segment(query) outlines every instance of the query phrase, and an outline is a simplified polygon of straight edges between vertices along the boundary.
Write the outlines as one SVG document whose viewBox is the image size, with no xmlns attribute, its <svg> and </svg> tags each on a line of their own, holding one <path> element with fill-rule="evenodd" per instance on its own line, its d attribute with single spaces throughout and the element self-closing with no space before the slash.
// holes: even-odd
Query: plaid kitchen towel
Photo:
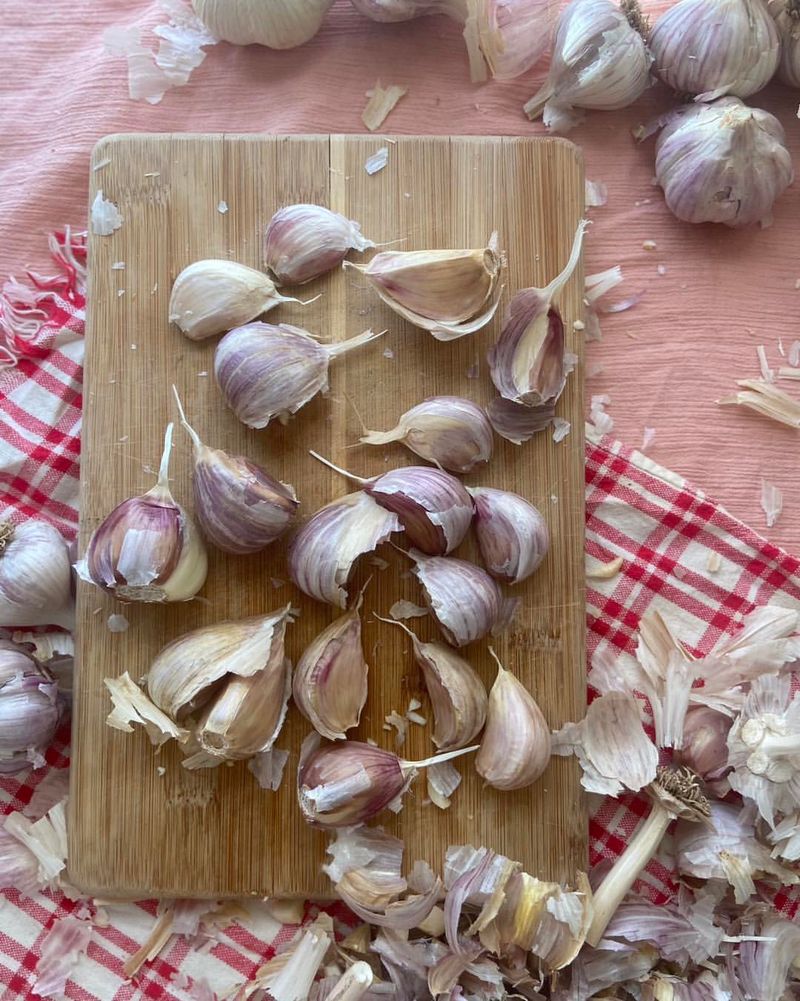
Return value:
<svg viewBox="0 0 800 1001">
<path fill-rule="evenodd" d="M 632 656 L 638 622 L 646 610 L 657 607 L 695 654 L 705 652 L 756 606 L 772 601 L 800 607 L 800 561 L 769 543 L 681 478 L 589 428 L 586 454 L 587 562 L 604 564 L 620 556 L 622 569 L 612 580 L 589 580 L 587 594 L 589 657 L 597 651 Z M 157 919 L 157 903 L 113 904 L 74 899 L 59 892 L 36 893 L 32 898 L 10 888 L 0 891 L 0 981 L 5 986 L 2 1001 L 34 997 L 40 958 L 48 942 L 80 954 L 76 966 L 65 970 L 66 983 L 54 992 L 82 1001 L 126 1001 L 134 998 L 205 999 L 232 994 L 295 932 L 296 925 L 282 923 L 283 914 L 265 904 L 248 902 L 207 915 L 195 935 L 173 935 L 156 958 L 143 964 L 133 983 L 124 975 L 123 966 L 149 936 Z M 54 235 L 50 243 L 60 272 L 51 278 L 29 273 L 29 282 L 8 281 L 0 300 L 0 469 L 0 518 L 51 520 L 70 540 L 76 536 L 85 265 L 85 239 L 68 231 Z M 4 814 L 20 810 L 36 818 L 63 794 L 69 759 L 69 730 L 64 726 L 47 756 L 47 768 L 0 778 L 0 803 Z M 643 797 L 599 801 L 594 806 L 590 826 L 591 863 L 595 866 L 616 858 L 648 807 Z M 666 855 L 651 863 L 639 888 L 657 902 L 667 901 L 676 888 Z M 348 920 L 340 904 L 325 908 L 337 919 Z M 302 918 L 310 921 L 318 909 L 308 903 Z M 790 907 L 787 897 L 778 896 L 777 906 Z"/>
</svg>

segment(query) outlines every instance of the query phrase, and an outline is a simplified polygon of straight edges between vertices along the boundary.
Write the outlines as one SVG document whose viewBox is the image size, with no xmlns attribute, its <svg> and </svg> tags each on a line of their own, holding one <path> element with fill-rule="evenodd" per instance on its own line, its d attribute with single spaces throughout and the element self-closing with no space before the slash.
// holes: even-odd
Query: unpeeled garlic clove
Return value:
<svg viewBox="0 0 800 1001">
<path fill-rule="evenodd" d="M 128 499 L 114 508 L 92 535 L 84 559 L 75 567 L 81 577 L 124 600 L 148 602 L 174 602 L 192 599 L 204 584 L 207 572 L 207 555 L 199 532 L 183 508 L 175 502 L 168 484 L 169 461 L 172 444 L 173 426 L 170 422 L 167 428 L 157 483 L 151 490 L 140 496 Z"/>
<path fill-rule="evenodd" d="M 265 264 L 281 284 L 304 284 L 338 267 L 351 249 L 361 252 L 376 245 L 362 235 L 359 224 L 339 214 L 321 206 L 310 204 L 295 204 L 281 209 L 273 216 L 266 230 L 264 249 Z"/>
<path fill-rule="evenodd" d="M 495 79 L 502 80 L 514 79 L 531 69 L 544 55 L 550 43 L 558 6 L 551 0 L 468 0 L 469 15 L 467 22 L 468 27 L 464 34 L 469 46 L 469 28 L 470 18 L 475 18 L 476 34 L 482 55 Z"/>
<path fill-rule="evenodd" d="M 304 44 L 316 34 L 333 0 L 191 0 L 198 17 L 217 38 L 238 45 L 260 44 L 275 49 L 288 49 Z"/>
<path fill-rule="evenodd" d="M 800 10 L 796 0 L 772 0 L 768 7 L 775 23 L 780 39 L 780 47 L 781 55 L 778 70 L 778 77 L 786 84 L 796 88 L 800 87 Z"/>
<path fill-rule="evenodd" d="M 223 337 L 216 347 L 214 362 L 216 379 L 226 402 L 242 423 L 253 428 L 265 428 L 275 417 L 284 423 L 314 397 L 328 388 L 328 369 L 331 360 L 380 336 L 369 330 L 348 340 L 330 344 L 320 344 L 307 330 L 284 324 L 276 326 L 257 322 L 233 329 Z"/>
<path fill-rule="evenodd" d="M 414 549 L 408 554 L 416 565 L 413 572 L 423 587 L 426 599 L 441 630 L 448 642 L 457 647 L 465 646 L 488 634 L 499 623 L 503 602 L 502 594 L 496 582 L 482 569 L 469 562 L 448 557 L 428 557 Z"/>
<path fill-rule="evenodd" d="M 499 436 L 516 445 L 523 444 L 536 434 L 550 426 L 555 415 L 555 405 L 554 401 L 533 407 L 498 396 L 487 406 L 487 415 L 494 430 Z"/>
<path fill-rule="evenodd" d="M 45 522 L 29 521 L 16 525 L 3 520 L 0 524 L 0 626 L 18 627 L 40 625 L 58 625 L 71 629 L 75 626 L 71 590 L 71 569 L 67 545 L 57 529 Z"/>
<path fill-rule="evenodd" d="M 545 771 L 551 756 L 551 739 L 549 727 L 538 705 L 531 694 L 514 675 L 503 667 L 494 651 L 489 649 L 498 666 L 498 674 L 490 693 L 485 731 L 475 763 L 476 771 L 493 787 L 505 791 L 521 789 L 534 783 Z"/>
<path fill-rule="evenodd" d="M 395 428 L 386 432 L 369 431 L 359 440 L 364 444 L 381 445 L 396 441 L 401 442 L 415 454 L 451 472 L 467 473 L 480 463 L 489 462 L 493 451 L 492 428 L 484 409 L 468 400 L 455 397 L 433 397 L 412 408 L 401 416 Z"/>
<path fill-rule="evenodd" d="M 316 512 L 300 529 L 292 541 L 289 550 L 289 572 L 292 580 L 304 593 L 317 600 L 345 608 L 347 603 L 346 585 L 355 562 L 362 555 L 373 550 L 388 539 L 392 533 L 401 531 L 402 527 L 396 515 L 384 509 L 366 493 L 359 491 L 333 501 Z"/>
<path fill-rule="evenodd" d="M 366 266 L 344 263 L 362 272 L 384 302 L 400 316 L 441 340 L 452 340 L 479 330 L 491 320 L 499 304 L 503 261 L 497 246 L 497 234 L 493 234 L 486 248 L 466 250 L 440 250 L 378 253 Z"/>
<path fill-rule="evenodd" d="M 574 361 L 565 351 L 565 328 L 559 307 L 561 294 L 580 263 L 584 231 L 589 223 L 582 219 L 576 231 L 569 260 L 563 270 L 543 289 L 531 288 L 520 290 L 511 301 L 498 339 L 487 355 L 492 380 L 498 391 L 505 399 L 531 407 L 537 407 L 556 401 L 563 391 Z"/>
<path fill-rule="evenodd" d="M 273 478 L 265 469 L 243 456 L 233 456 L 224 451 L 206 446 L 186 420 L 180 400 L 173 385 L 182 424 L 191 438 L 194 446 L 194 468 L 193 485 L 196 517 L 206 538 L 221 551 L 234 554 L 247 554 L 260 551 L 280 537 L 289 526 L 296 514 L 299 504 L 293 488 Z"/>
<path fill-rule="evenodd" d="M 483 561 L 490 573 L 500 580 L 510 584 L 516 584 L 530 576 L 541 564 L 549 550 L 549 530 L 540 512 L 524 498 L 512 492 L 488 488 L 469 488 L 475 507 L 475 529 Z"/>
<path fill-rule="evenodd" d="M 43 755 L 53 738 L 62 714 L 62 705 L 59 700 L 57 684 L 49 673 L 32 659 L 8 642 L 0 641 L 0 774 L 12 773 L 31 766 L 42 767 L 45 763 Z"/>
</svg>

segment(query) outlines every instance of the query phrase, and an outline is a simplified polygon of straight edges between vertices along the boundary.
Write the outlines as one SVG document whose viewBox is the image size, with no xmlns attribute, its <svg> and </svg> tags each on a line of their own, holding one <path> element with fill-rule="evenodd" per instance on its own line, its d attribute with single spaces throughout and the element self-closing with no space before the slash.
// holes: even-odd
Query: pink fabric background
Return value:
<svg viewBox="0 0 800 1001">
<path fill-rule="evenodd" d="M 158 21 L 154 0 L 3 0 L 0 89 L 0 276 L 20 272 L 25 264 L 43 265 L 44 233 L 62 223 L 85 225 L 89 150 L 106 133 L 130 131 L 360 132 L 364 93 L 378 79 L 408 86 L 409 95 L 389 118 L 387 130 L 399 133 L 535 134 L 543 131 L 523 118 L 521 104 L 539 85 L 541 69 L 511 83 L 471 86 L 458 27 L 438 18 L 400 25 L 376 25 L 358 16 L 344 0 L 336 2 L 321 33 L 305 48 L 279 53 L 260 48 L 214 47 L 187 87 L 169 92 L 159 106 L 132 103 L 127 96 L 126 62 L 104 55 L 100 34 L 109 24 Z M 800 338 L 797 240 L 800 200 L 796 186 L 777 205 L 775 226 L 765 231 L 686 226 L 671 218 L 652 183 L 653 146 L 634 144 L 629 129 L 666 106 L 666 95 L 656 90 L 635 108 L 618 114 L 595 114 L 571 136 L 584 148 L 588 176 L 609 185 L 609 206 L 594 210 L 587 254 L 588 273 L 619 263 L 627 276 L 618 298 L 642 291 L 645 297 L 635 309 L 605 319 L 603 342 L 589 345 L 589 366 L 602 365 L 604 372 L 588 381 L 588 393 L 609 392 L 616 435 L 636 447 L 646 425 L 657 430 L 649 455 L 700 484 L 737 516 L 763 530 L 759 482 L 763 475 L 785 492 L 784 514 L 768 536 L 793 551 L 800 548 L 798 433 L 736 409 L 717 409 L 715 400 L 731 391 L 737 378 L 757 375 L 756 345 L 764 343 L 773 367 L 780 365 L 776 341 Z M 781 118 L 797 163 L 800 135 L 796 114 L 798 95 L 775 84 L 755 100 Z M 643 250 L 644 240 L 655 240 L 656 251 Z M 800 387 L 780 383 L 797 395 Z"/>
</svg>

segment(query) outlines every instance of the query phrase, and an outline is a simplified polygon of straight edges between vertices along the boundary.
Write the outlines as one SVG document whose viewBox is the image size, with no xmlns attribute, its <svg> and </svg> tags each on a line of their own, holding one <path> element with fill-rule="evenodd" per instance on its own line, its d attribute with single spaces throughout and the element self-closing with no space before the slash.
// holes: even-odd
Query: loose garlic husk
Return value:
<svg viewBox="0 0 800 1001">
<path fill-rule="evenodd" d="M 316 637 L 306 649 L 297 664 L 293 679 L 293 697 L 296 706 L 320 735 L 334 741 L 345 738 L 346 731 L 357 726 L 368 694 L 368 667 L 363 654 L 360 610 L 363 600 L 363 589 L 353 608 L 332 623 Z"/>
<path fill-rule="evenodd" d="M 498 585 L 484 570 L 468 562 L 450 557 L 429 557 L 412 549 L 407 555 L 416 563 L 413 572 L 424 589 L 426 600 L 446 640 L 455 647 L 465 646 L 486 635 L 499 623 L 503 608 L 503 599 Z"/>
<path fill-rule="evenodd" d="M 173 386 L 182 424 L 192 440 L 194 448 L 194 468 L 193 483 L 196 518 L 206 538 L 220 550 L 233 554 L 247 554 L 260 551 L 280 537 L 289 526 L 300 506 L 293 488 L 275 479 L 261 466 L 242 456 L 232 456 L 224 451 L 207 447 L 187 421 L 177 392 Z"/>
<path fill-rule="evenodd" d="M 52 676 L 32 659 L 8 643 L 2 642 L 0 646 L 0 774 L 13 773 L 31 765 L 38 767 L 44 765 L 43 753 L 51 742 L 61 717 L 61 707 L 58 697 L 58 687 Z"/>
<path fill-rule="evenodd" d="M 362 252 L 375 246 L 374 242 L 363 236 L 358 223 L 324 207 L 312 204 L 295 204 L 280 209 L 272 218 L 266 230 L 264 246 L 264 260 L 267 267 L 281 284 L 295 285 L 306 283 L 338 267 L 351 249 Z"/>
<path fill-rule="evenodd" d="M 92 535 L 84 559 L 75 567 L 82 579 L 90 582 L 124 600 L 147 602 L 171 602 L 191 600 L 203 586 L 207 573 L 207 555 L 199 532 L 183 508 L 175 502 L 168 484 L 169 460 L 172 446 L 173 426 L 170 422 L 167 428 L 157 484 L 143 495 L 128 499 L 114 508 Z"/>
<path fill-rule="evenodd" d="M 747 97 L 762 89 L 774 75 L 780 59 L 780 44 L 777 31 L 764 0 L 680 0 L 660 17 L 653 28 L 649 41 L 658 75 L 665 84 L 681 94 L 696 95 L 697 101 L 710 101 L 725 95 Z"/>
<path fill-rule="evenodd" d="M 217 38 L 238 45 L 260 44 L 275 49 L 288 49 L 304 44 L 317 33 L 333 0 L 191 0 L 198 17 Z"/>
<path fill-rule="evenodd" d="M 778 76 L 784 83 L 796 88 L 800 87 L 800 3 L 796 0 L 770 0 L 769 8 L 777 29 L 780 40 L 780 62 L 778 68 Z"/>
<path fill-rule="evenodd" d="M 500 580 L 510 584 L 516 584 L 530 576 L 541 564 L 549 550 L 549 530 L 540 512 L 520 495 L 507 491 L 481 487 L 468 489 L 475 506 L 475 529 L 483 561 L 490 573 Z"/>
<path fill-rule="evenodd" d="M 544 55 L 550 43 L 558 6 L 555 0 L 468 0 L 469 11 L 465 36 L 469 47 L 470 35 L 469 29 L 471 16 L 475 18 L 476 34 L 481 53 L 495 79 L 508 80 L 518 77 L 533 67 Z"/>
<path fill-rule="evenodd" d="M 346 584 L 357 559 L 387 540 L 392 533 L 401 531 L 402 527 L 396 515 L 380 506 L 366 493 L 359 491 L 333 501 L 316 512 L 300 529 L 290 545 L 288 560 L 290 577 L 303 592 L 316 600 L 344 608 L 347 604 Z"/>
<path fill-rule="evenodd" d="M 476 771 L 493 787 L 504 791 L 517 790 L 531 785 L 544 773 L 551 756 L 551 739 L 549 727 L 538 705 L 531 694 L 513 674 L 504 668 L 494 651 L 489 649 L 498 666 L 498 673 L 489 695 L 485 732 L 475 762 Z"/>
<path fill-rule="evenodd" d="M 568 132 L 583 119 L 584 109 L 616 111 L 635 102 L 650 84 L 650 68 L 652 61 L 643 37 L 646 27 L 636 0 L 624 0 L 623 10 L 610 0 L 572 0 L 561 13 L 556 32 L 553 56 L 546 84 L 525 105 L 525 111 L 532 120 L 542 116 L 544 124 L 553 131 Z"/>
<path fill-rule="evenodd" d="M 793 168 L 781 123 L 766 111 L 750 108 L 734 97 L 725 97 L 711 104 L 700 104 L 682 108 L 671 115 L 658 138 L 656 146 L 656 178 L 663 191 L 668 208 L 681 220 L 692 223 L 715 222 L 736 228 L 755 223 L 767 225 L 771 222 L 773 203 L 793 181 Z"/>
<path fill-rule="evenodd" d="M 216 348 L 214 362 L 216 379 L 226 402 L 242 423 L 253 428 L 266 428 L 275 417 L 283 424 L 315 396 L 328 388 L 328 370 L 331 360 L 380 336 L 368 330 L 345 341 L 322 345 L 308 331 L 289 325 L 272 325 L 256 322 L 232 330 L 221 339 Z"/>
<path fill-rule="evenodd" d="M 484 409 L 466 399 L 442 396 L 430 398 L 404 413 L 394 428 L 387 432 L 367 431 L 359 440 L 365 444 L 380 445 L 398 441 L 419 456 L 451 472 L 467 473 L 480 463 L 489 462 L 493 451 L 492 428 Z"/>
<path fill-rule="evenodd" d="M 492 381 L 503 398 L 530 407 L 536 407 L 555 402 L 563 391 L 574 360 L 565 350 L 565 328 L 559 307 L 561 294 L 580 263 L 584 232 L 588 223 L 583 219 L 577 228 L 568 262 L 562 271 L 544 289 L 530 288 L 517 292 L 510 303 L 497 341 L 487 354 Z"/>
<path fill-rule="evenodd" d="M 365 266 L 344 262 L 346 266 L 362 272 L 383 301 L 400 316 L 420 328 L 429 331 L 436 339 L 448 341 L 473 333 L 489 323 L 497 309 L 502 291 L 501 276 L 503 264 L 495 232 L 486 248 L 465 250 L 387 251 L 378 254 Z"/>
<path fill-rule="evenodd" d="M 3 520 L 0 524 L 0 626 L 16 627 L 42 625 L 58 625 L 70 629 L 74 627 L 74 615 L 71 593 L 71 569 L 67 546 L 59 531 L 45 522 L 28 521 L 18 525 Z"/>
</svg>

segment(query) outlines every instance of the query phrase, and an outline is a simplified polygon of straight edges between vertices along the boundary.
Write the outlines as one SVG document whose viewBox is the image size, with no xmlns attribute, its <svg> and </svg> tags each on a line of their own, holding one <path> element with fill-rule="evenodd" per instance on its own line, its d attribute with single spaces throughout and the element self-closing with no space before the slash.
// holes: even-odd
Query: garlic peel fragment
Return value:
<svg viewBox="0 0 800 1001">
<path fill-rule="evenodd" d="M 127 732 L 133 732 L 132 723 L 144 726 L 152 742 L 157 746 L 172 738 L 183 744 L 189 737 L 189 731 L 175 724 L 172 719 L 160 710 L 131 679 L 127 671 L 117 679 L 105 678 L 104 682 L 111 696 L 114 708 L 107 718 L 107 723 L 110 727 Z"/>
</svg>

